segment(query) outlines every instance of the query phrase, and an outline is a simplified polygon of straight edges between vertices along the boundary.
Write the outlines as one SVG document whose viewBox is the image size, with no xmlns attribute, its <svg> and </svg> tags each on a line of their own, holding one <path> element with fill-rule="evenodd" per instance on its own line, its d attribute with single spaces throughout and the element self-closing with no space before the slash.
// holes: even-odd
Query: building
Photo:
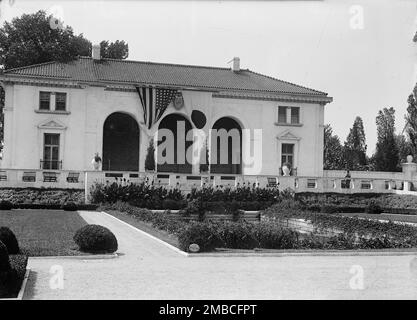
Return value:
<svg viewBox="0 0 417 320">
<path fill-rule="evenodd" d="M 256 73 L 247 69 L 241 69 L 239 58 L 234 58 L 232 68 L 224 68 L 157 63 L 99 58 L 98 50 L 93 48 L 93 57 L 82 57 L 68 63 L 50 62 L 5 71 L 1 78 L 5 93 L 4 156 L 1 167 L 12 170 L 83 171 L 92 170 L 92 158 L 96 152 L 102 157 L 102 171 L 145 172 L 145 159 L 150 139 L 158 129 L 170 129 L 175 137 L 175 151 L 181 143 L 184 133 L 193 128 L 199 128 L 210 137 L 210 129 L 238 130 L 240 143 L 227 145 L 228 161 L 216 164 L 210 159 L 212 174 L 257 175 L 282 175 L 281 168 L 284 162 L 291 163 L 291 175 L 323 177 L 323 132 L 324 106 L 333 100 L 325 93 Z M 262 163 L 255 172 L 241 160 L 252 151 L 242 139 L 244 129 L 262 129 L 262 138 L 250 138 L 260 141 L 262 149 Z M 180 154 L 175 153 L 174 162 L 157 166 L 157 172 L 193 174 L 199 174 L 199 165 L 179 161 Z M 207 139 L 209 154 L 214 154 L 211 139 Z M 178 122 L 184 123 L 183 127 L 176 126 Z"/>
</svg>

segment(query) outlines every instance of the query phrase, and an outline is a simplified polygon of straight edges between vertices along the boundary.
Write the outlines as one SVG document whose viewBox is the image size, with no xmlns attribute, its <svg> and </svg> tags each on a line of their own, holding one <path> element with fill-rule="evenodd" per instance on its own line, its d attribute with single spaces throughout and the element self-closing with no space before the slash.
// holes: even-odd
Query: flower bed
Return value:
<svg viewBox="0 0 417 320">
<path fill-rule="evenodd" d="M 277 204 L 266 210 L 262 213 L 262 221 L 281 222 L 290 219 L 302 219 L 311 222 L 316 231 L 312 233 L 321 234 L 328 230 L 336 230 L 341 232 L 339 235 L 331 237 L 330 241 L 337 247 L 343 248 L 360 249 L 387 248 L 413 248 L 417 247 L 417 228 L 408 225 L 400 224 L 396 224 L 392 222 L 383 222 L 355 217 L 349 217 L 320 213 L 316 213 L 304 210 L 300 207 L 294 206 L 289 210 L 285 204 Z M 311 236 L 309 241 L 317 242 Z"/>
<path fill-rule="evenodd" d="M 263 211 L 263 220 L 259 223 L 251 223 L 241 220 L 236 222 L 223 220 L 213 221 L 207 218 L 200 222 L 192 221 L 185 215 L 171 215 L 170 211 L 160 212 L 153 212 L 147 209 L 142 209 L 123 203 L 110 204 L 102 207 L 103 210 L 118 210 L 134 217 L 139 220 L 149 223 L 155 228 L 177 236 L 180 250 L 188 251 L 191 244 L 198 244 L 200 252 L 212 251 L 216 248 L 249 249 L 261 248 L 270 249 L 371 249 L 394 248 L 406 248 L 417 247 L 417 229 L 413 227 L 362 219 L 343 217 L 336 215 L 314 213 L 302 210 L 297 202 L 290 200 L 286 200 Z M 304 234 L 285 226 L 281 222 L 290 219 L 311 220 L 314 227 L 313 232 Z M 325 230 L 340 230 L 340 232 L 326 233 Z"/>
</svg>

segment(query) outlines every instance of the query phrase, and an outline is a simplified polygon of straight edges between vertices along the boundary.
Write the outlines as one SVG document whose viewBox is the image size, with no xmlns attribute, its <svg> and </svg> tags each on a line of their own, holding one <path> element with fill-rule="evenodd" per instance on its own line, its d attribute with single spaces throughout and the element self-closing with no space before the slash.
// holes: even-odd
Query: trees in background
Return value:
<svg viewBox="0 0 417 320">
<path fill-rule="evenodd" d="M 377 132 L 377 136 L 376 151 L 373 157 L 374 167 L 376 171 L 397 171 L 399 168 L 399 147 L 397 143 L 395 132 L 395 111 L 392 107 L 390 108 L 385 108 L 379 111 L 376 120 Z"/>
<path fill-rule="evenodd" d="M 366 140 L 363 123 L 363 121 L 360 116 L 356 117 L 344 144 L 343 152 L 344 156 L 344 162 L 346 169 L 355 170 L 366 170 L 367 160 L 366 151 L 367 149 Z"/>
<path fill-rule="evenodd" d="M 104 40 L 100 42 L 100 51 L 101 57 L 116 59 L 126 59 L 128 56 L 129 51 L 127 42 L 123 41 L 116 40 L 115 42 L 110 42 L 106 40 Z"/>
<path fill-rule="evenodd" d="M 344 168 L 343 147 L 338 136 L 333 134 L 333 130 L 330 125 L 331 124 L 326 124 L 324 128 L 324 170 L 339 170 Z"/>
</svg>

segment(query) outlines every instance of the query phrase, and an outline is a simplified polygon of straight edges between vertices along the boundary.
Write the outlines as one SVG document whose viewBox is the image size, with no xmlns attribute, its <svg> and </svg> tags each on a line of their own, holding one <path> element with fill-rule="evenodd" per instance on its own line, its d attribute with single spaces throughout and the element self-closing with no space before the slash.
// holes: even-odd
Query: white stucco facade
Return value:
<svg viewBox="0 0 417 320">
<path fill-rule="evenodd" d="M 42 170 L 85 171 L 92 170 L 92 159 L 96 153 L 103 157 L 102 169 L 108 171 L 145 171 L 145 160 L 150 139 L 162 137 L 157 129 L 168 129 L 175 134 L 175 164 L 157 167 L 158 172 L 200 174 L 199 161 L 190 165 L 181 166 L 180 160 L 184 144 L 178 137 L 192 129 L 198 129 L 205 134 L 209 152 L 210 172 L 215 174 L 260 175 L 280 176 L 283 172 L 281 168 L 284 163 L 290 163 L 292 175 L 308 177 L 323 177 L 323 159 L 324 107 L 333 100 L 325 93 L 259 74 L 247 69 L 241 69 L 237 57 L 232 69 L 226 68 L 165 64 L 124 60 L 81 57 L 69 62 L 50 62 L 6 71 L 0 77 L 0 85 L 5 89 L 4 130 L 4 147 L 1 165 L 2 169 L 21 170 Z M 227 158 L 239 160 L 240 164 L 228 162 L 215 166 L 212 156 L 221 152 L 215 145 L 220 141 L 225 142 Z M 243 141 L 228 145 L 234 138 L 223 139 L 212 135 L 214 129 L 226 129 L 228 135 L 236 128 Z M 160 147 L 155 154 L 157 161 L 164 156 L 158 152 L 164 148 Z M 183 129 L 177 126 L 178 122 L 186 123 Z"/>
<path fill-rule="evenodd" d="M 118 91 L 92 85 L 86 85 L 81 88 L 58 86 L 29 85 L 8 83 L 4 85 L 6 93 L 5 98 L 5 123 L 3 168 L 18 169 L 39 169 L 40 161 L 43 157 L 44 133 L 60 133 L 60 144 L 59 157 L 62 161 L 62 170 L 91 170 L 91 158 L 96 152 L 103 153 L 103 125 L 108 116 L 116 112 L 127 113 L 137 121 L 140 127 L 139 170 L 143 171 L 146 152 L 150 135 L 158 128 L 158 122 L 154 125 L 151 131 L 147 130 L 143 122 L 143 113 L 138 95 L 134 90 Z M 252 135 L 254 129 L 262 129 L 262 164 L 259 175 L 278 175 L 281 164 L 281 143 L 294 144 L 294 165 L 299 176 L 312 176 L 321 177 L 323 173 L 323 136 L 324 104 L 319 103 L 275 101 L 219 97 L 213 92 L 183 89 L 184 108 L 178 110 L 174 109 L 173 104 L 169 105 L 162 118 L 171 113 L 179 113 L 189 119 L 193 110 L 200 110 L 207 116 L 207 122 L 203 129 L 207 134 L 217 120 L 223 117 L 229 117 L 237 121 L 243 129 L 250 129 Z M 66 112 L 39 111 L 39 95 L 41 91 L 58 92 L 67 92 L 67 103 Z M 293 125 L 278 124 L 278 106 L 300 107 L 300 123 Z M 250 152 L 244 142 L 242 153 Z M 250 173 L 250 169 L 243 167 L 242 174 Z"/>
</svg>

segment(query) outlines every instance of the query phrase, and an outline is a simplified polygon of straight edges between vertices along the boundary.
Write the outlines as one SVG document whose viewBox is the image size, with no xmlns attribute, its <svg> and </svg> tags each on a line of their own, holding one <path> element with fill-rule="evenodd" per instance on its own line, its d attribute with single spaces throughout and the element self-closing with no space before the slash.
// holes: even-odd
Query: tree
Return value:
<svg viewBox="0 0 417 320">
<path fill-rule="evenodd" d="M 147 150 L 147 154 L 145 160 L 145 170 L 154 171 L 155 169 L 155 151 L 154 142 L 152 138 L 149 141 L 149 145 Z"/>
<path fill-rule="evenodd" d="M 410 141 L 402 134 L 396 134 L 395 137 L 396 143 L 398 147 L 399 155 L 399 170 L 401 167 L 401 163 L 406 162 L 406 159 L 408 155 L 412 155 L 412 146 Z"/>
<path fill-rule="evenodd" d="M 416 86 L 411 94 L 409 95 L 408 100 L 407 114 L 405 115 L 406 125 L 405 130 L 411 144 L 412 150 L 412 154 L 414 157 L 417 153 L 417 98 L 417 84 Z"/>
<path fill-rule="evenodd" d="M 340 141 L 339 137 L 337 135 L 333 135 L 333 130 L 328 123 L 324 128 L 324 161 L 323 166 L 325 170 L 340 170 L 344 168 L 343 163 L 343 148 Z"/>
<path fill-rule="evenodd" d="M 399 166 L 399 151 L 397 143 L 395 136 L 395 111 L 392 107 L 390 108 L 385 108 L 379 111 L 376 118 L 377 132 L 377 138 L 376 151 L 374 157 L 375 166 L 375 170 L 380 171 L 391 171 L 389 172 L 397 171 Z"/>
<path fill-rule="evenodd" d="M 352 170 L 366 170 L 367 161 L 366 152 L 367 148 L 365 135 L 363 121 L 360 116 L 356 117 L 356 118 L 344 144 L 344 163 L 346 168 Z"/>
<path fill-rule="evenodd" d="M 102 40 L 100 44 L 100 51 L 101 57 L 105 58 L 120 59 L 126 59 L 128 56 L 129 51 L 128 46 L 128 44 L 123 41 L 118 40 L 114 42 L 108 43 L 110 42 L 106 40 Z"/>
<path fill-rule="evenodd" d="M 0 28 L 0 63 L 5 69 L 14 68 L 51 61 L 68 61 L 74 59 L 79 55 L 87 56 L 91 54 L 91 42 L 84 38 L 82 34 L 78 35 L 74 35 L 72 28 L 68 26 L 64 27 L 52 27 L 50 22 L 53 17 L 48 15 L 43 11 L 39 11 L 33 14 L 23 14 L 21 17 L 15 18 L 10 22 L 5 22 L 2 28 Z"/>
</svg>

